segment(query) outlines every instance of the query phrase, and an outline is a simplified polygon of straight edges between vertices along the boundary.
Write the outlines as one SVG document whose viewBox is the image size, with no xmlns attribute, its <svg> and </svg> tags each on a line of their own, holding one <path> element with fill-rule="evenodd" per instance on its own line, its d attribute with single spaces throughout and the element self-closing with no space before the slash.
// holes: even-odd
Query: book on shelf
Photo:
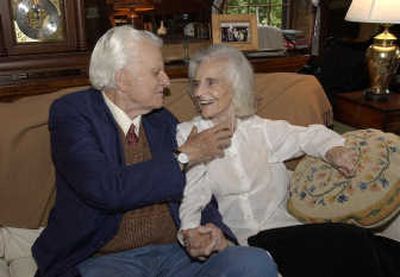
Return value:
<svg viewBox="0 0 400 277">
<path fill-rule="evenodd" d="M 289 29 L 285 29 L 287 30 L 282 30 L 282 32 L 284 39 L 285 48 L 290 49 L 304 49 L 309 48 L 309 42 L 305 35 L 303 31 L 299 30 Z"/>
<path fill-rule="evenodd" d="M 286 49 L 259 49 L 256 51 L 249 51 L 245 52 L 246 57 L 251 58 L 271 57 L 280 56 L 284 56 L 286 53 Z"/>
</svg>

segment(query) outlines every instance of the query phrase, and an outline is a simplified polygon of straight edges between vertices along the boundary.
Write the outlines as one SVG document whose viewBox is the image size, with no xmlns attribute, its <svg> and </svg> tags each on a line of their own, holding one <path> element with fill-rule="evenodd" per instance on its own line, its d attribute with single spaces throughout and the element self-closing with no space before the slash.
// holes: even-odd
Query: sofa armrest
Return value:
<svg viewBox="0 0 400 277">
<path fill-rule="evenodd" d="M 46 224 L 48 213 L 53 204 L 55 188 L 54 183 L 54 171 L 50 151 L 50 138 L 47 124 L 50 104 L 61 96 L 88 87 L 74 87 L 51 93 L 27 97 L 8 103 L 0 103 L 0 118 L 2 129 L 7 131 L 0 132 L 0 191 L 5 192 L 0 194 L 0 225 L 25 228 L 37 228 Z"/>
<path fill-rule="evenodd" d="M 9 273 L 9 269 L 7 264 L 6 261 L 0 258 L 0 277 L 10 277 Z"/>
<path fill-rule="evenodd" d="M 5 246 L 3 233 L 2 231 L 3 227 L 0 227 L 0 259 L 4 258 L 5 250 Z"/>
</svg>

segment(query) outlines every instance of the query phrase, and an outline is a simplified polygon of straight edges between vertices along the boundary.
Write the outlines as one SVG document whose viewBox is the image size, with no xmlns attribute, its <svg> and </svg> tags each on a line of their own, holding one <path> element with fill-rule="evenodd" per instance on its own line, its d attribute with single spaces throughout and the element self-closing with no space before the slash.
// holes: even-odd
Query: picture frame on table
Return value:
<svg viewBox="0 0 400 277">
<path fill-rule="evenodd" d="M 258 34 L 256 16 L 253 14 L 212 14 L 212 38 L 213 44 L 224 44 L 232 46 L 237 48 L 243 51 L 248 51 L 257 50 L 259 47 L 258 38 Z"/>
</svg>

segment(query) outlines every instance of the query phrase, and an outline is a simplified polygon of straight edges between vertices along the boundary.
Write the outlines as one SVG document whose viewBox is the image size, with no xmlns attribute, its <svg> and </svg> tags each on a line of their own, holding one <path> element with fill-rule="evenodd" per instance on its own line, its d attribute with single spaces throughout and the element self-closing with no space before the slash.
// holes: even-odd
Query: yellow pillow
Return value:
<svg viewBox="0 0 400 277">
<path fill-rule="evenodd" d="M 374 129 L 368 129 L 349 132 L 343 135 L 346 139 L 346 146 L 355 149 L 358 155 L 356 174 L 353 178 L 346 178 L 328 164 L 320 159 L 308 156 L 300 162 L 291 178 L 290 195 L 288 203 L 288 209 L 294 216 L 303 221 L 311 223 L 320 222 L 342 222 L 351 223 L 361 226 L 371 228 L 382 226 L 395 216 L 400 209 L 400 137 Z"/>
</svg>

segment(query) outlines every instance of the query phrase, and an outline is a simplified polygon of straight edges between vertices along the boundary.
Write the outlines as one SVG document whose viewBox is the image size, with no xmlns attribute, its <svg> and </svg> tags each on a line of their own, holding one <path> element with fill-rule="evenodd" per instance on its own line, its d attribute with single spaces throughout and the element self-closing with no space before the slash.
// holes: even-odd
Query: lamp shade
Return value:
<svg viewBox="0 0 400 277">
<path fill-rule="evenodd" d="M 113 1 L 113 9 L 115 10 L 127 8 L 135 12 L 143 12 L 151 10 L 154 10 L 154 5 L 152 0 L 115 0 L 117 1 Z"/>
<path fill-rule="evenodd" d="M 345 17 L 345 20 L 349 21 L 371 23 L 389 23 L 396 24 L 400 23 L 400 0 L 353 0 Z"/>
</svg>

